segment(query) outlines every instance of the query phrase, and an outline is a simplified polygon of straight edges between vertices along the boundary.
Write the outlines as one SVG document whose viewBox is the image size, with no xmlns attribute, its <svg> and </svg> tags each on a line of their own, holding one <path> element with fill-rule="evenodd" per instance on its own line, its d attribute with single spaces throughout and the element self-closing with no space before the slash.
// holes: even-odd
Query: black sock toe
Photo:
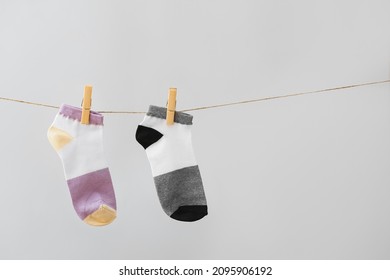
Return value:
<svg viewBox="0 0 390 280">
<path fill-rule="evenodd" d="M 177 220 L 182 221 L 191 222 L 196 221 L 201 219 L 208 214 L 207 209 L 207 205 L 190 205 L 188 206 L 180 206 L 170 217 Z"/>
</svg>

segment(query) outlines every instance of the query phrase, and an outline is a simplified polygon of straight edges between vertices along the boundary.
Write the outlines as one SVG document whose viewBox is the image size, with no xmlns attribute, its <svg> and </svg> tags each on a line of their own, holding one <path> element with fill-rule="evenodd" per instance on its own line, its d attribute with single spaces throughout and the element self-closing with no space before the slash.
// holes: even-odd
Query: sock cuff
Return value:
<svg viewBox="0 0 390 280">
<path fill-rule="evenodd" d="M 148 113 L 147 111 L 146 115 L 155 117 L 163 119 L 166 119 L 166 114 L 167 108 L 150 105 L 149 108 Z M 181 112 L 176 111 L 174 117 L 174 122 L 186 125 L 192 125 L 193 116 L 189 114 Z"/>
<path fill-rule="evenodd" d="M 81 122 L 82 109 L 77 107 L 74 107 L 70 105 L 62 104 L 58 113 L 64 116 L 78 121 Z M 90 111 L 90 117 L 89 124 L 98 125 L 103 125 L 103 121 L 104 119 L 103 115 L 94 111 Z"/>
</svg>

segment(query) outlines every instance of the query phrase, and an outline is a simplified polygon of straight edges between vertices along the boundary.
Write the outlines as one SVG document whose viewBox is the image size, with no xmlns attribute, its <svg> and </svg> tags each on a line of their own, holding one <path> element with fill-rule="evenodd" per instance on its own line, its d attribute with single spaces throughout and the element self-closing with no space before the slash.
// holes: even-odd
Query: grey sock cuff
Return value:
<svg viewBox="0 0 390 280">
<path fill-rule="evenodd" d="M 175 114 L 174 118 L 174 122 L 186 125 L 192 125 L 193 116 L 189 114 L 181 112 L 176 111 Z M 148 113 L 147 111 L 146 115 L 164 119 L 166 119 L 166 113 L 167 109 L 163 107 L 153 106 L 155 105 L 150 105 L 149 108 Z"/>
</svg>

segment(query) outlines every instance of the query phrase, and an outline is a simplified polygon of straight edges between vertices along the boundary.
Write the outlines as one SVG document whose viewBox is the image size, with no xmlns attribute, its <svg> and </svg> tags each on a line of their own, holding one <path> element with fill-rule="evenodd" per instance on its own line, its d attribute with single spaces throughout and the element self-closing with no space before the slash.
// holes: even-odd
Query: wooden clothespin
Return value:
<svg viewBox="0 0 390 280">
<path fill-rule="evenodd" d="M 84 93 L 82 105 L 82 109 L 81 124 L 89 124 L 90 114 L 92 99 L 91 100 L 92 94 L 92 86 L 90 85 L 86 85 L 84 88 Z"/>
<path fill-rule="evenodd" d="M 166 121 L 167 125 L 172 125 L 174 122 L 174 118 L 176 107 L 176 101 L 177 89 L 175 88 L 170 88 L 169 91 L 167 107 Z"/>
</svg>

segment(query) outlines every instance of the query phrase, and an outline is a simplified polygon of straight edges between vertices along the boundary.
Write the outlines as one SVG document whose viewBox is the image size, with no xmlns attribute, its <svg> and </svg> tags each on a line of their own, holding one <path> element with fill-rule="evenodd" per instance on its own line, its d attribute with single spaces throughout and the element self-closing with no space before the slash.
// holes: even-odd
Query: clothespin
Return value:
<svg viewBox="0 0 390 280">
<path fill-rule="evenodd" d="M 174 118 L 176 107 L 176 101 L 177 89 L 175 88 L 170 88 L 169 91 L 167 107 L 166 121 L 167 125 L 172 125 L 174 122 Z"/>
<path fill-rule="evenodd" d="M 84 88 L 84 93 L 82 105 L 82 109 L 81 124 L 89 124 L 90 111 L 91 107 L 92 99 L 91 101 L 92 93 L 92 86 L 90 85 L 86 85 Z"/>
</svg>

